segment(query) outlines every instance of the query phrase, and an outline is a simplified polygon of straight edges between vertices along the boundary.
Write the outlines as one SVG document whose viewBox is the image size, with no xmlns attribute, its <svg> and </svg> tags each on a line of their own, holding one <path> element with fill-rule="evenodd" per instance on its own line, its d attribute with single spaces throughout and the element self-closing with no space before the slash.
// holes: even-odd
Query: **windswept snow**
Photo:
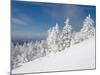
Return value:
<svg viewBox="0 0 100 75">
<path fill-rule="evenodd" d="M 12 74 L 23 73 L 27 73 L 40 72 L 55 71 L 71 70 L 87 69 L 94 69 L 95 67 L 95 37 L 88 39 L 78 44 L 76 44 L 71 47 L 67 48 L 64 50 L 60 52 L 55 53 L 57 54 L 53 53 L 52 53 L 44 57 L 42 57 L 33 61 L 23 64 L 22 65 L 22 66 L 13 70 L 12 69 Z"/>
</svg>

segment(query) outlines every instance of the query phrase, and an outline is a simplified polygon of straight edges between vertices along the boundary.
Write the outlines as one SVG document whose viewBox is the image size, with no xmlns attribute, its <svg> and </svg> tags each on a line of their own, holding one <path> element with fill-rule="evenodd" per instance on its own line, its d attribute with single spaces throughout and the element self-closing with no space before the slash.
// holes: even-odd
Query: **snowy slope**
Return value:
<svg viewBox="0 0 100 75">
<path fill-rule="evenodd" d="M 40 72 L 55 71 L 69 70 L 73 70 L 86 69 L 94 69 L 95 67 L 95 38 L 93 37 L 94 38 L 90 38 L 90 39 L 78 44 L 71 46 L 73 47 L 67 48 L 63 51 L 59 52 L 55 54 L 52 54 L 51 56 L 51 54 L 45 57 L 42 57 L 33 61 L 23 64 L 24 65 L 20 67 L 13 70 L 12 71 L 13 74 L 20 73 L 27 73 Z"/>
</svg>

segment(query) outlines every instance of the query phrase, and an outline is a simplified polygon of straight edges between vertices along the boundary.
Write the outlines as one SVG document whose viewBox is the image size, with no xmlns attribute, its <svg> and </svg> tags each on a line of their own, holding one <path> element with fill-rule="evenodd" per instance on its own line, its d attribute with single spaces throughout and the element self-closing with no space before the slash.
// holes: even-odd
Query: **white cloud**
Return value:
<svg viewBox="0 0 100 75">
<path fill-rule="evenodd" d="M 24 21 L 20 19 L 16 18 L 12 18 L 11 21 L 12 19 L 12 23 L 16 24 L 20 25 L 18 24 L 23 25 L 27 25 L 27 22 Z"/>
</svg>

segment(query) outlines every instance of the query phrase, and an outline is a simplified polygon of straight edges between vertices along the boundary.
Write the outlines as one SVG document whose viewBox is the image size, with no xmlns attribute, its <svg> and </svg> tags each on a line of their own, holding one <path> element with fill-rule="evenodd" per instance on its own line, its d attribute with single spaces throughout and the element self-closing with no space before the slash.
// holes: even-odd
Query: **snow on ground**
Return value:
<svg viewBox="0 0 100 75">
<path fill-rule="evenodd" d="M 55 71 L 71 70 L 75 70 L 88 69 L 95 69 L 95 39 L 94 37 L 90 39 L 82 42 L 78 44 L 71 46 L 73 47 L 67 48 L 64 50 L 55 54 L 51 54 L 47 56 L 43 57 L 40 58 L 30 62 L 24 64 L 20 67 L 13 70 L 12 69 L 12 74 L 23 73 L 29 73 L 40 72 Z"/>
</svg>

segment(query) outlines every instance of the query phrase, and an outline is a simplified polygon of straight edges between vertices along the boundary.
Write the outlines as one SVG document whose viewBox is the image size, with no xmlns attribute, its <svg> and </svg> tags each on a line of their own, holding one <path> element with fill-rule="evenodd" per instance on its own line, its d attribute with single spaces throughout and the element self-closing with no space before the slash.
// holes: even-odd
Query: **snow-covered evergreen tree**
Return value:
<svg viewBox="0 0 100 75">
<path fill-rule="evenodd" d="M 87 39 L 95 35 L 95 34 L 94 21 L 93 20 L 90 15 L 90 13 L 85 19 L 83 23 L 83 28 L 82 26 L 81 33 L 83 38 L 84 39 L 82 40 Z"/>
<path fill-rule="evenodd" d="M 74 34 L 73 41 L 74 39 L 74 44 L 78 43 L 86 39 L 88 39 L 93 36 L 95 36 L 95 33 L 94 22 L 90 15 L 90 13 L 85 19 L 83 22 L 83 26 L 81 30 L 79 31 L 81 32 L 77 32 Z"/>
<path fill-rule="evenodd" d="M 33 50 L 34 44 L 31 40 L 31 42 L 27 43 L 28 50 L 27 55 L 27 59 L 28 61 L 32 61 L 33 57 Z"/>
<path fill-rule="evenodd" d="M 55 52 L 59 51 L 59 47 L 58 42 L 59 44 L 59 38 L 60 32 L 58 24 L 56 24 L 56 26 L 52 28 L 49 29 L 48 32 L 47 42 L 48 46 L 48 50 L 51 52 Z"/>
<path fill-rule="evenodd" d="M 63 50 L 65 47 L 70 47 L 71 43 L 72 35 L 72 28 L 70 24 L 69 23 L 69 18 L 67 18 L 65 22 L 65 26 L 63 28 L 61 36 L 61 45 Z"/>
<path fill-rule="evenodd" d="M 40 46 L 41 52 L 40 51 L 41 55 L 42 56 L 46 56 L 47 55 L 47 51 L 48 47 L 47 46 L 47 42 L 45 40 L 41 40 Z"/>
<path fill-rule="evenodd" d="M 14 46 L 13 42 L 11 45 L 11 49 L 12 53 L 11 51 L 12 59 L 11 58 L 12 65 L 12 69 L 17 67 L 18 64 L 22 62 L 21 61 L 20 55 L 21 57 L 20 47 L 18 43 L 17 43 L 15 47 Z"/>
<path fill-rule="evenodd" d="M 28 51 L 28 47 L 26 42 L 25 41 L 22 47 L 21 48 L 23 49 L 20 49 L 24 51 L 22 53 L 23 61 L 24 62 L 28 62 L 27 55 Z"/>
</svg>

